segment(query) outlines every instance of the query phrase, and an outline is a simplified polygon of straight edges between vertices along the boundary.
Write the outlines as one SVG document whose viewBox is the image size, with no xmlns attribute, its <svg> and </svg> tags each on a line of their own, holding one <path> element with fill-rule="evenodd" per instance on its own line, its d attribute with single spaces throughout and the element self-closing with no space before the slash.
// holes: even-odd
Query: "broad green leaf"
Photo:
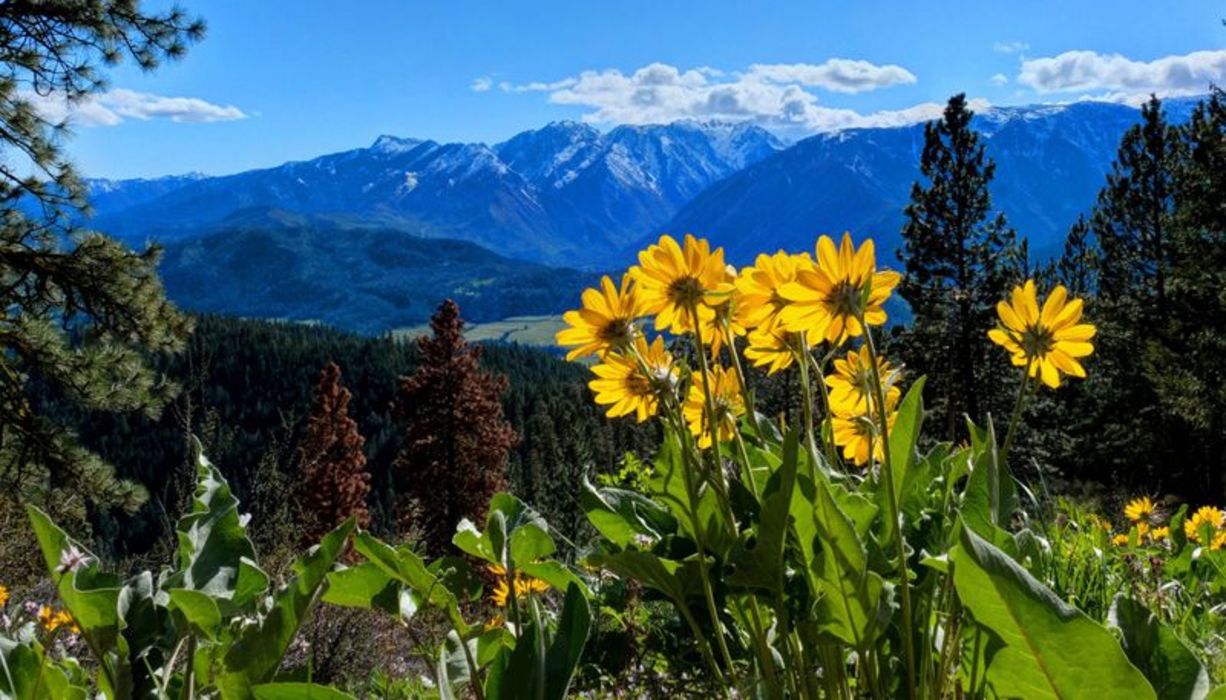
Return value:
<svg viewBox="0 0 1226 700">
<path fill-rule="evenodd" d="M 122 621 L 119 617 L 119 602 L 123 587 L 118 578 L 100 571 L 97 566 L 98 559 L 73 540 L 42 511 L 32 506 L 27 506 L 27 512 L 51 579 L 55 582 L 62 601 L 81 629 L 82 635 L 101 666 L 98 678 L 100 689 L 112 696 L 127 697 L 134 693 L 133 674 L 129 658 L 127 641 L 121 634 Z M 74 550 L 88 556 L 84 564 L 73 570 L 60 571 L 61 555 Z"/>
<path fill-rule="evenodd" d="M 183 630 L 211 640 L 216 639 L 216 633 L 222 622 L 221 613 L 214 599 L 205 593 L 189 589 L 170 589 L 168 593 L 169 599 L 168 608 L 179 613 L 189 626 L 191 630 Z"/>
<path fill-rule="evenodd" d="M 1114 599 L 1109 615 L 1110 625 L 1120 630 L 1123 648 L 1130 661 L 1144 673 L 1161 700 L 1200 700 L 1208 694 L 1210 681 L 1206 671 L 1197 658 L 1169 628 L 1161 624 L 1147 606 L 1120 594 Z"/>
<path fill-rule="evenodd" d="M 629 490 L 613 488 L 598 489 L 584 478 L 581 494 L 581 505 L 588 519 L 602 536 L 619 547 L 624 548 L 636 543 L 636 537 L 644 537 L 656 540 L 677 531 L 677 520 L 668 511 L 645 496 Z"/>
<path fill-rule="evenodd" d="M 354 696 L 330 687 L 309 683 L 272 683 L 255 686 L 252 690 L 255 700 L 355 700 Z"/>
<path fill-rule="evenodd" d="M 784 550 L 790 525 L 790 506 L 795 488 L 798 466 L 798 441 L 796 430 L 791 430 L 783 440 L 783 458 L 778 469 L 771 474 L 764 487 L 761 516 L 754 529 L 754 542 L 752 547 L 743 547 L 736 550 L 733 559 L 734 569 L 728 576 L 728 582 L 733 585 L 761 588 L 773 593 L 771 601 L 780 593 L 784 578 Z"/>
<path fill-rule="evenodd" d="M 813 563 L 817 591 L 821 596 L 818 601 L 820 630 L 860 649 L 879 634 L 888 616 L 885 582 L 879 574 L 868 570 L 867 550 L 854 522 L 834 498 L 830 483 L 821 480 L 816 486 L 811 516 L 820 548 L 816 550 Z"/>
<path fill-rule="evenodd" d="M 972 444 L 971 450 L 973 468 L 969 476 L 963 495 L 961 511 L 962 521 L 979 535 L 1011 555 L 1016 554 L 1016 546 L 1007 530 L 1018 503 L 1016 484 L 1006 465 L 1001 461 L 993 424 L 989 418 L 986 427 L 980 428 L 968 420 Z"/>
<path fill-rule="evenodd" d="M 338 606 L 382 610 L 401 620 L 408 620 L 415 614 L 418 604 L 414 594 L 377 565 L 369 561 L 355 566 L 328 573 L 328 585 L 321 599 L 326 603 Z"/>
<path fill-rule="evenodd" d="M 293 567 L 294 576 L 274 594 L 272 607 L 256 624 L 244 628 L 225 654 L 223 660 L 224 667 L 218 685 L 225 700 L 249 700 L 252 696 L 252 687 L 270 681 L 303 621 L 318 590 L 342 552 L 355 524 L 352 518 L 324 537 L 320 544 L 296 561 Z"/>
<path fill-rule="evenodd" d="M 1153 688 L 1129 660 L 1112 633 L 1060 599 L 1002 551 L 966 527 L 960 527 L 960 543 L 951 552 L 957 594 L 978 625 L 994 636 L 996 644 L 988 659 L 986 677 L 996 695 L 1005 697 L 1100 700 L 1104 698 L 1156 699 Z"/>
<path fill-rule="evenodd" d="M 591 623 L 591 615 L 586 593 L 573 583 L 567 590 L 559 622 L 546 656 L 545 700 L 563 700 L 567 695 L 570 685 L 583 653 L 589 634 Z"/>
<path fill-rule="evenodd" d="M 392 578 L 412 590 L 420 602 L 438 608 L 444 612 L 455 629 L 467 636 L 469 627 L 460 615 L 457 598 L 426 565 L 424 561 L 407 547 L 394 548 L 366 532 L 360 532 L 355 538 L 355 549 L 371 563 L 377 566 Z"/>
<path fill-rule="evenodd" d="M 648 552 L 629 550 L 622 552 L 607 554 L 592 554 L 587 560 L 590 565 L 605 568 L 624 578 L 636 580 L 664 594 L 677 606 L 688 606 L 690 597 L 698 599 L 702 593 L 697 560 L 691 560 L 684 563 L 662 558 Z"/>
<path fill-rule="evenodd" d="M 558 562 L 550 560 L 523 565 L 519 570 L 529 576 L 543 580 L 552 587 L 560 591 L 566 591 L 571 585 L 579 587 L 585 596 L 590 594 L 586 585 L 574 571 Z"/>
<path fill-rule="evenodd" d="M 220 606 L 223 600 L 233 601 L 233 608 L 240 608 L 267 589 L 267 576 L 254 564 L 256 553 L 239 512 L 239 503 L 223 476 L 209 461 L 196 442 L 197 481 L 192 507 L 180 520 L 176 529 L 178 545 L 176 569 L 163 587 L 197 590 L 217 598 Z M 235 600 L 236 591 L 241 591 L 240 600 Z M 240 586 L 240 574 L 244 579 Z"/>
<path fill-rule="evenodd" d="M 889 448 L 893 472 L 893 486 L 895 503 L 902 504 L 902 497 L 907 480 L 911 476 L 916 458 L 916 448 L 923 420 L 923 406 L 922 393 L 926 377 L 921 377 L 912 384 L 898 408 L 897 416 L 889 434 Z M 883 518 L 882 540 L 886 542 L 893 541 L 897 524 L 889 518 Z M 879 488 L 877 495 L 881 512 L 889 512 L 887 498 L 889 493 L 883 488 Z"/>
</svg>

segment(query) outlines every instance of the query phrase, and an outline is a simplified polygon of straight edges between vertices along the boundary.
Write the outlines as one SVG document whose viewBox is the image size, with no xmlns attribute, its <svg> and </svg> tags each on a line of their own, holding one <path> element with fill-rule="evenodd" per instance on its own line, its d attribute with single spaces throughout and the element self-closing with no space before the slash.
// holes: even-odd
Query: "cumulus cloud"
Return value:
<svg viewBox="0 0 1226 700">
<path fill-rule="evenodd" d="M 475 92 L 485 92 L 490 90 L 493 85 L 493 79 L 487 76 L 482 76 L 473 80 L 470 86 L 471 90 Z"/>
<path fill-rule="evenodd" d="M 189 97 L 170 97 L 124 89 L 114 89 L 71 103 L 61 94 L 39 95 L 31 93 L 24 95 L 45 118 L 55 121 L 67 120 L 71 125 L 88 127 L 117 125 L 128 119 L 142 120 L 163 119 L 181 123 L 203 123 L 244 119 L 249 116 L 235 106 L 215 104 L 199 98 Z"/>
<path fill-rule="evenodd" d="M 862 60 L 832 59 L 820 64 L 756 64 L 741 72 L 727 73 L 708 67 L 685 69 L 663 63 L 652 63 L 628 74 L 616 69 L 586 71 L 558 81 L 520 84 L 500 83 L 500 89 L 508 93 L 543 92 L 553 104 L 580 106 L 589 110 L 582 118 L 589 122 L 605 124 L 636 124 L 665 123 L 686 119 L 732 121 L 750 121 L 781 131 L 807 132 L 826 131 L 865 126 L 886 126 L 913 123 L 941 115 L 942 105 L 924 104 L 902 110 L 891 110 L 862 114 L 854 110 L 821 106 L 816 90 L 844 93 L 854 93 L 917 81 L 913 73 L 897 65 L 878 66 Z"/>
<path fill-rule="evenodd" d="M 1204 50 L 1181 55 L 1166 56 L 1149 62 L 1133 60 L 1119 54 L 1102 54 L 1091 51 L 1069 51 L 1056 56 L 1024 60 L 1016 82 L 1042 93 L 1082 91 L 1086 92 L 1101 91 L 1106 93 L 1095 97 L 1124 102 L 1132 102 L 1152 92 L 1164 97 L 1205 93 L 1212 84 L 1226 83 L 1226 50 Z"/>
<path fill-rule="evenodd" d="M 989 82 L 994 85 L 999 86 L 1005 85 L 1009 82 L 1009 78 L 1005 74 L 1001 73 L 997 73 L 990 78 Z"/>
<path fill-rule="evenodd" d="M 1027 42 L 1020 41 L 1016 41 L 998 42 L 994 43 L 992 48 L 996 52 L 1006 54 L 1020 53 L 1029 50 L 1030 46 Z"/>
<path fill-rule="evenodd" d="M 751 66 L 745 77 L 750 80 L 756 79 L 781 84 L 796 84 L 844 93 L 855 93 L 902 84 L 912 84 L 916 82 L 916 76 L 901 66 L 891 65 L 880 66 L 863 60 L 832 58 L 819 65 L 807 64 L 756 64 Z"/>
</svg>

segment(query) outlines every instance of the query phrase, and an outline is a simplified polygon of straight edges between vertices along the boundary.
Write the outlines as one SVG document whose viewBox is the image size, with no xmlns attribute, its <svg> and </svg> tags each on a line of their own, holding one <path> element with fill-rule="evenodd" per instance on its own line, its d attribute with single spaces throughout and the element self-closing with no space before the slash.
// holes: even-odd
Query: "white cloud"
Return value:
<svg viewBox="0 0 1226 700">
<path fill-rule="evenodd" d="M 1082 91 L 1102 91 L 1106 93 L 1095 98 L 1124 102 L 1134 102 L 1153 92 L 1163 97 L 1204 93 L 1213 84 L 1226 83 L 1226 50 L 1204 50 L 1181 55 L 1168 56 L 1147 62 L 1133 60 L 1119 54 L 1101 54 L 1091 51 L 1068 51 L 1057 56 L 1024 60 L 1016 81 L 1041 93 Z"/>
<path fill-rule="evenodd" d="M 864 61 L 834 58 L 822 64 L 756 64 L 744 72 L 726 73 L 707 67 L 684 70 L 664 63 L 652 63 L 628 74 L 616 69 L 590 70 L 558 81 L 520 84 L 500 83 L 499 88 L 506 93 L 544 92 L 551 103 L 589 108 L 583 120 L 601 124 L 640 124 L 663 123 L 686 119 L 754 122 L 779 131 L 801 133 L 867 126 L 886 126 L 908 124 L 940 116 L 943 105 L 925 104 L 902 110 L 891 110 L 862 114 L 854 110 L 822 106 L 814 89 L 851 93 L 917 81 L 914 75 L 898 65 L 878 66 Z"/>
<path fill-rule="evenodd" d="M 124 89 L 114 89 L 71 103 L 62 94 L 38 95 L 30 92 L 23 95 L 45 118 L 55 121 L 67 120 L 71 125 L 88 127 L 117 125 L 128 119 L 142 120 L 163 119 L 181 123 L 202 123 L 245 119 L 248 115 L 235 106 L 215 104 L 199 98 L 187 97 L 170 97 Z"/>
<path fill-rule="evenodd" d="M 1020 41 L 1016 41 L 998 42 L 994 43 L 992 48 L 995 52 L 1007 54 L 1020 53 L 1029 50 L 1030 46 L 1027 42 Z"/>
<path fill-rule="evenodd" d="M 832 58 L 819 65 L 807 64 L 756 64 L 751 66 L 745 77 L 781 84 L 798 84 L 810 87 L 817 87 L 836 92 L 855 93 L 901 84 L 912 84 L 916 82 L 916 76 L 901 66 L 891 65 L 880 66 L 863 60 Z"/>
<path fill-rule="evenodd" d="M 990 78 L 989 82 L 994 85 L 999 86 L 1005 85 L 1009 82 L 1009 78 L 1005 74 L 1001 73 L 997 73 Z"/>
<path fill-rule="evenodd" d="M 485 92 L 490 90 L 493 85 L 493 79 L 487 76 L 482 76 L 473 80 L 470 86 L 471 90 L 475 92 Z"/>
</svg>

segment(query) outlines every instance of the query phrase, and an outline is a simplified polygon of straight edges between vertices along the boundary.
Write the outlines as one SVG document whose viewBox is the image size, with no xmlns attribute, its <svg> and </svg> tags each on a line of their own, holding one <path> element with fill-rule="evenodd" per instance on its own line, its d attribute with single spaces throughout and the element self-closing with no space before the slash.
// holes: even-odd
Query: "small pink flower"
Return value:
<svg viewBox="0 0 1226 700">
<path fill-rule="evenodd" d="M 74 572 L 89 563 L 89 557 L 74 545 L 70 545 L 68 548 L 61 552 L 59 565 L 56 571 L 61 574 L 69 572 Z"/>
</svg>

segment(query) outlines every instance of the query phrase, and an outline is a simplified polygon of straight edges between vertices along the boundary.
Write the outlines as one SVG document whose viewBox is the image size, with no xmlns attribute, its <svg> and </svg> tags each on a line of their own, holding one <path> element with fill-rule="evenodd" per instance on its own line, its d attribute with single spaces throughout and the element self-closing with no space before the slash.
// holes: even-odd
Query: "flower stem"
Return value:
<svg viewBox="0 0 1226 700">
<path fill-rule="evenodd" d="M 1025 402 L 1029 394 L 1030 387 L 1034 382 L 1030 381 L 1029 374 L 1033 361 L 1029 359 L 1022 372 L 1018 393 L 1004 441 L 998 455 L 999 462 L 1004 463 L 1012 445 L 1017 429 L 1020 424 Z"/>
<path fill-rule="evenodd" d="M 879 362 L 873 336 L 862 316 L 859 321 L 863 327 L 870 358 L 871 372 L 880 422 L 883 457 L 882 470 L 888 510 L 887 516 L 891 518 L 896 535 L 895 540 L 900 577 L 899 586 L 902 611 L 901 632 L 907 672 L 908 695 L 913 700 L 917 698 L 914 643 L 912 636 L 912 610 L 909 574 L 902 520 L 894 484 L 893 464 L 889 442 L 888 407 L 880 374 Z"/>
</svg>

